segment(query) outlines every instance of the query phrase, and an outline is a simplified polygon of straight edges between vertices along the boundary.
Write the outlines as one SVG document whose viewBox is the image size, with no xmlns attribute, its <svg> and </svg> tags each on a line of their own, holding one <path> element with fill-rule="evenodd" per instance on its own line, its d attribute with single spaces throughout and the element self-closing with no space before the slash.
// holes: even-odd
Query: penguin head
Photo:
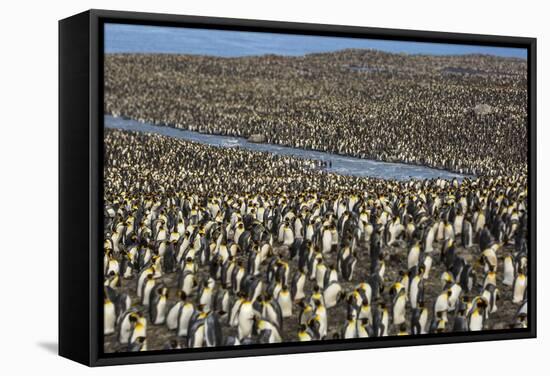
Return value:
<svg viewBox="0 0 550 376">
<path fill-rule="evenodd" d="M 146 338 L 142 336 L 140 336 L 135 339 L 135 343 L 139 344 L 143 344 L 145 342 Z"/>
<path fill-rule="evenodd" d="M 179 290 L 177 293 L 177 297 L 178 296 L 180 300 L 185 302 L 187 298 L 187 294 L 183 291 Z"/>
</svg>

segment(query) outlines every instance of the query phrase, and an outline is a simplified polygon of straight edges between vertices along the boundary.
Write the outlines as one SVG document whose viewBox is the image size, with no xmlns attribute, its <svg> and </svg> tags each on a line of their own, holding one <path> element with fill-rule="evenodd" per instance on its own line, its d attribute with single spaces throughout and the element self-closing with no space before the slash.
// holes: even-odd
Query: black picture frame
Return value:
<svg viewBox="0 0 550 376">
<path fill-rule="evenodd" d="M 359 27 L 205 17 L 98 10 L 90 10 L 59 21 L 59 355 L 89 366 L 204 359 L 391 347 L 528 338 L 536 338 L 536 103 L 536 38 L 530 38 Z M 103 354 L 102 308 L 99 303 L 102 275 L 99 260 L 103 242 L 100 230 L 102 226 L 102 189 L 103 143 L 102 139 L 103 121 L 103 26 L 106 22 L 268 32 L 426 42 L 457 43 L 463 44 L 526 48 L 528 52 L 528 168 L 529 244 L 530 248 L 528 298 L 529 328 L 431 335 L 375 338 L 351 340 L 331 340 L 315 342 L 161 351 Z"/>
</svg>

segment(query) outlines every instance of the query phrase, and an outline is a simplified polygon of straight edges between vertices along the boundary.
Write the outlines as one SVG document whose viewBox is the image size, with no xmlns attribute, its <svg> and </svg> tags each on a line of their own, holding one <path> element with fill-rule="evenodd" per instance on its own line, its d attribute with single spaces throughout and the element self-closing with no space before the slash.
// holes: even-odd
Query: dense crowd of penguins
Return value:
<svg viewBox="0 0 550 376">
<path fill-rule="evenodd" d="M 137 351 L 346 338 L 357 338 L 527 327 L 528 197 L 526 174 L 512 174 L 459 180 L 389 180 L 346 176 L 325 172 L 316 161 L 232 148 L 218 148 L 158 135 L 106 129 L 104 168 L 104 318 L 105 351 Z"/>
<path fill-rule="evenodd" d="M 207 133 L 247 137 L 260 134 L 272 143 L 384 161 L 416 164 L 479 176 L 526 173 L 527 147 L 527 60 L 482 55 L 440 56 L 393 54 L 378 51 L 354 49 L 294 57 L 272 55 L 232 58 L 190 55 L 152 54 L 105 54 L 105 113 Z"/>
</svg>

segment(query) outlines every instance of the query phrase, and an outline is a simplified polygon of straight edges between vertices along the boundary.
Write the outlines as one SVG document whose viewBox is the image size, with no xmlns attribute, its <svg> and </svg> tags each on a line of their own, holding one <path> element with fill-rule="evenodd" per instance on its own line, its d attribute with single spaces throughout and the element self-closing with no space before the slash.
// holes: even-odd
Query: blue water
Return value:
<svg viewBox="0 0 550 376">
<path fill-rule="evenodd" d="M 412 178 L 419 179 L 429 179 L 441 177 L 447 179 L 463 179 L 466 175 L 421 166 L 398 163 L 390 163 L 358 158 L 348 157 L 325 152 L 314 151 L 263 143 L 253 143 L 242 137 L 225 136 L 205 134 L 194 131 L 184 130 L 166 126 L 160 126 L 128 119 L 104 115 L 104 127 L 109 128 L 158 134 L 217 147 L 238 147 L 253 151 L 269 152 L 275 154 L 318 160 L 331 163 L 331 167 L 326 167 L 327 171 L 345 175 L 404 180 Z"/>
<path fill-rule="evenodd" d="M 350 48 L 373 49 L 396 53 L 441 55 L 486 54 L 508 57 L 527 58 L 527 49 L 464 45 L 456 44 L 428 43 L 332 37 L 233 31 L 196 29 L 188 28 L 117 24 L 110 23 L 105 25 L 105 41 L 104 45 L 106 53 L 161 53 L 211 55 L 215 56 L 230 57 L 271 54 L 295 56 L 299 56 L 310 53 L 328 52 Z"/>
</svg>

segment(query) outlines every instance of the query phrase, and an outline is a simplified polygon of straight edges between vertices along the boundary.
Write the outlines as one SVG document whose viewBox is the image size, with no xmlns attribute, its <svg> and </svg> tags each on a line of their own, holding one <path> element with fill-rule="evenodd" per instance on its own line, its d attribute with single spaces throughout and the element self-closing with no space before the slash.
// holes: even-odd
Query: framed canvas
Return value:
<svg viewBox="0 0 550 376">
<path fill-rule="evenodd" d="M 59 354 L 90 366 L 104 365 L 527 338 L 536 337 L 536 39 L 527 38 L 125 12 L 92 10 L 59 21 L 59 131 L 60 143 Z"/>
</svg>

